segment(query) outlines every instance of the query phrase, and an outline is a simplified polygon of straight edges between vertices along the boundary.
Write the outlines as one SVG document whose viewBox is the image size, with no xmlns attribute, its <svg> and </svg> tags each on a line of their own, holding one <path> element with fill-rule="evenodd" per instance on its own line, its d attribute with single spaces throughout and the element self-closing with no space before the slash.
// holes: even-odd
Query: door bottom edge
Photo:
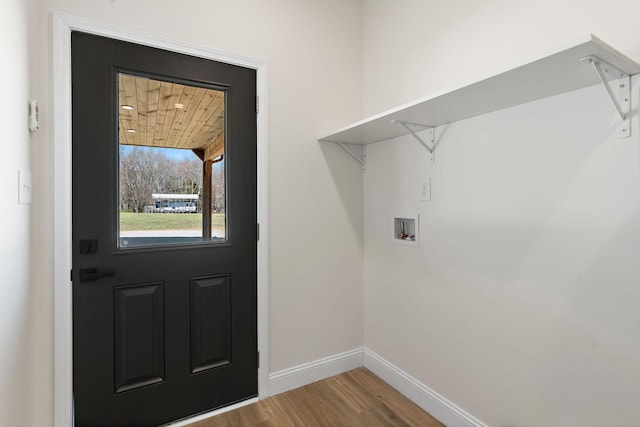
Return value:
<svg viewBox="0 0 640 427">
<path fill-rule="evenodd" d="M 259 399 L 257 395 L 256 395 L 219 408 L 190 416 L 189 417 L 177 420 L 162 425 L 159 427 L 181 427 L 216 416 L 254 403 L 258 403 Z"/>
</svg>

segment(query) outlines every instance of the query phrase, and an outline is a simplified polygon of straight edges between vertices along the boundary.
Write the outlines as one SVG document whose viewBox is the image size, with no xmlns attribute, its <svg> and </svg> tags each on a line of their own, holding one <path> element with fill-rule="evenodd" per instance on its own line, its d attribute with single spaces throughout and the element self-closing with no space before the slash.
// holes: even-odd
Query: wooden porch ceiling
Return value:
<svg viewBox="0 0 640 427">
<path fill-rule="evenodd" d="M 224 91 L 191 86 L 121 73 L 119 73 L 119 144 L 156 147 L 186 149 L 193 150 L 204 160 L 211 160 L 224 153 L 224 116 L 225 112 Z"/>
</svg>

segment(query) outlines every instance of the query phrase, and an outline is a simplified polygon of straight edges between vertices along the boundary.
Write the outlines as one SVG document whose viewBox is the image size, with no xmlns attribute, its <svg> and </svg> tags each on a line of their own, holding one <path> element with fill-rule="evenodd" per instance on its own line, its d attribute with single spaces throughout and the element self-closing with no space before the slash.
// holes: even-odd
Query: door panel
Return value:
<svg viewBox="0 0 640 427">
<path fill-rule="evenodd" d="M 117 393 L 164 381 L 164 318 L 163 283 L 155 283 L 145 285 L 121 287 L 115 288 L 115 351 L 116 389 Z"/>
<path fill-rule="evenodd" d="M 231 344 L 230 321 L 231 314 L 230 297 L 230 278 L 227 274 L 223 276 L 191 279 L 191 341 L 192 351 L 191 356 L 192 372 L 197 372 L 231 363 Z"/>
<path fill-rule="evenodd" d="M 257 328 L 256 161 L 255 70 L 76 32 L 72 34 L 73 229 L 73 337 L 75 421 L 77 426 L 156 426 L 257 395 Z M 172 199 L 153 198 L 161 193 L 156 187 L 144 190 L 141 205 L 150 207 L 145 211 L 122 203 L 120 164 L 134 139 L 122 140 L 122 128 L 129 125 L 122 118 L 120 81 L 122 74 L 147 77 L 149 87 L 171 81 L 192 88 L 214 89 L 224 94 L 223 143 L 206 139 L 207 145 L 193 150 L 202 160 L 202 178 L 214 176 L 214 155 L 223 149 L 225 199 L 224 203 L 223 236 L 217 240 L 205 213 L 187 212 L 185 199 L 193 196 L 193 188 L 173 190 Z M 203 235 L 199 237 L 146 235 L 140 239 L 153 239 L 153 244 L 122 245 L 122 214 L 147 215 L 141 223 L 184 221 L 201 215 Z M 158 107 L 138 110 L 136 118 L 151 135 L 153 108 L 158 123 Z M 197 117 L 186 98 L 168 99 L 183 117 Z M 215 201 L 201 186 L 197 201 L 214 216 Z M 183 208 L 182 212 L 166 213 L 153 211 L 155 199 Z M 159 144 L 176 142 L 177 136 Z M 199 103 L 208 95 L 204 91 Z M 159 91 L 158 106 L 163 92 Z"/>
</svg>

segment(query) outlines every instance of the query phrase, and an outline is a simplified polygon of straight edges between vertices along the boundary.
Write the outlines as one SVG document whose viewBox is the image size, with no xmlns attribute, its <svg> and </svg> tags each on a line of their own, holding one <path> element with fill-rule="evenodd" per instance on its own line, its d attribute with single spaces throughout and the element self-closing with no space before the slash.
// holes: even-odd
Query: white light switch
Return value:
<svg viewBox="0 0 640 427">
<path fill-rule="evenodd" d="M 431 178 L 429 177 L 427 178 L 426 178 L 420 183 L 419 188 L 419 193 L 418 200 L 421 201 L 430 201 L 431 199 Z"/>
<path fill-rule="evenodd" d="M 32 180 L 31 173 L 27 171 L 22 170 L 18 170 L 19 200 L 19 204 L 31 204 L 32 184 Z"/>
</svg>

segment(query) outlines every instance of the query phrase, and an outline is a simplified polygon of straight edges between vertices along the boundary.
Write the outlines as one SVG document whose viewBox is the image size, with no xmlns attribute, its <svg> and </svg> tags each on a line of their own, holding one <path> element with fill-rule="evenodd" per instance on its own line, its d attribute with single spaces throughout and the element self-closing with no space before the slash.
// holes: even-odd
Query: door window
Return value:
<svg viewBox="0 0 640 427">
<path fill-rule="evenodd" d="M 203 87 L 181 82 L 174 82 L 119 71 L 118 76 L 118 155 L 119 159 L 118 230 L 118 246 L 122 249 L 137 247 L 208 242 L 218 243 L 227 241 L 226 212 L 226 186 L 224 160 L 225 150 L 225 88 Z"/>
</svg>

